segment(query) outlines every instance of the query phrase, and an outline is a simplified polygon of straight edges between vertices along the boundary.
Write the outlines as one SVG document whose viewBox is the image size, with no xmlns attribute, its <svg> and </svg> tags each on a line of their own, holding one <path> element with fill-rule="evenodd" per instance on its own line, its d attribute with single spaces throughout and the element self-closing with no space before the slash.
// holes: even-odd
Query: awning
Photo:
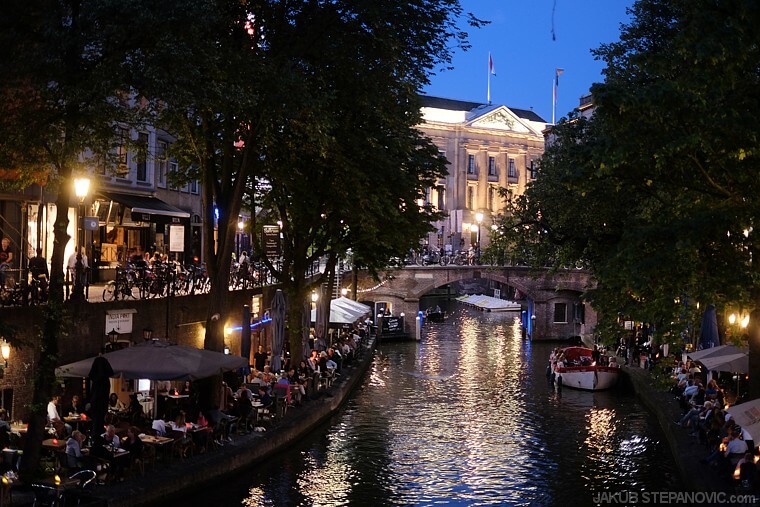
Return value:
<svg viewBox="0 0 760 507">
<path fill-rule="evenodd" d="M 137 195 L 106 191 L 101 191 L 97 193 L 106 199 L 122 204 L 131 209 L 133 214 L 154 215 L 182 218 L 189 218 L 190 214 L 155 197 L 144 195 Z"/>
</svg>

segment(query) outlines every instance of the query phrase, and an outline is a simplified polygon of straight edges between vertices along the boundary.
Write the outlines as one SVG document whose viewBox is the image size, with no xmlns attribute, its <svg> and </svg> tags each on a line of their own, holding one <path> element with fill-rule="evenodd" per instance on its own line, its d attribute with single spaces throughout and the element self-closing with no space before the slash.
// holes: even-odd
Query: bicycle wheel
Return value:
<svg viewBox="0 0 760 507">
<path fill-rule="evenodd" d="M 441 266 L 445 266 L 449 264 L 450 260 L 450 259 L 448 255 L 442 255 L 440 258 L 439 263 Z"/>
<path fill-rule="evenodd" d="M 113 281 L 109 281 L 106 285 L 103 291 L 103 300 L 107 302 L 115 300 L 116 288 L 116 283 Z"/>
</svg>

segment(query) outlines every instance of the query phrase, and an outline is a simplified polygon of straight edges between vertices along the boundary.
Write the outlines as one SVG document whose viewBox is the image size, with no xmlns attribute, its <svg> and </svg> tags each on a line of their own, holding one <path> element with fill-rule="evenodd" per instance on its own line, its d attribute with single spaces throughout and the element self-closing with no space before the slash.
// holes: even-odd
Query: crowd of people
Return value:
<svg viewBox="0 0 760 507">
<path fill-rule="evenodd" d="M 714 468 L 714 472 L 722 478 L 734 481 L 737 489 L 743 492 L 760 492 L 760 473 L 758 448 L 747 430 L 739 426 L 727 410 L 728 405 L 727 394 L 715 379 L 710 379 L 705 385 L 701 377 L 701 369 L 690 359 L 685 362 L 679 362 L 672 373 L 673 377 L 676 382 L 675 393 L 683 412 L 681 418 L 673 423 L 686 431 L 689 435 L 705 447 L 705 456 L 699 461 L 704 465 Z"/>
<path fill-rule="evenodd" d="M 155 407 L 158 418 L 146 412 L 137 393 L 121 394 L 111 391 L 106 406 L 107 412 L 101 428 L 94 428 L 92 404 L 83 402 L 78 393 L 68 396 L 54 395 L 47 404 L 48 436 L 66 443 L 61 458 L 62 465 L 72 470 L 84 468 L 103 470 L 109 479 L 121 480 L 137 468 L 152 445 L 143 443 L 145 436 L 171 438 L 171 449 L 181 457 L 204 452 L 212 446 L 223 446 L 232 440 L 233 435 L 265 430 L 264 425 L 277 419 L 277 410 L 286 407 L 299 407 L 315 396 L 340 374 L 341 369 L 354 360 L 366 330 L 357 328 L 336 336 L 333 345 L 322 349 L 318 340 L 314 340 L 315 347 L 307 358 L 296 365 L 285 359 L 282 370 L 276 372 L 271 369 L 272 354 L 261 346 L 255 352 L 251 372 L 245 375 L 233 372 L 224 375 L 219 406 L 202 407 L 194 383 L 159 382 L 156 386 L 160 394 Z"/>
</svg>

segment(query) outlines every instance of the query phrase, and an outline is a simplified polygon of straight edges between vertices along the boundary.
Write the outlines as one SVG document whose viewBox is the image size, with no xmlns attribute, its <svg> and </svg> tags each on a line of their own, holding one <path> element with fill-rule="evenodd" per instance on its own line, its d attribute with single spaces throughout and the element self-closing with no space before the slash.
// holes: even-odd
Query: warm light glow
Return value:
<svg viewBox="0 0 760 507">
<path fill-rule="evenodd" d="M 346 296 L 348 292 L 348 289 L 346 288 L 342 288 L 341 291 L 342 296 Z"/>
<path fill-rule="evenodd" d="M 732 313 L 731 313 L 728 318 L 729 322 L 731 325 L 735 324 L 736 320 L 736 314 Z"/>
<path fill-rule="evenodd" d="M 476 220 L 479 224 L 480 223 L 482 222 L 484 218 L 484 214 L 481 212 L 477 212 L 475 215 Z"/>
<path fill-rule="evenodd" d="M 245 224 L 243 220 L 241 219 L 238 223 L 238 228 L 242 231 L 244 228 Z"/>
<path fill-rule="evenodd" d="M 471 224 L 467 222 L 463 222 L 462 225 L 462 230 L 465 231 L 469 231 L 471 227 Z"/>
<path fill-rule="evenodd" d="M 59 475 L 57 473 L 54 477 L 54 482 L 56 486 L 60 486 L 61 484 L 61 479 Z"/>
<path fill-rule="evenodd" d="M 283 225 L 283 223 L 280 219 L 279 221 L 278 219 L 277 224 L 280 229 L 282 229 Z"/>
<path fill-rule="evenodd" d="M 3 340 L 0 344 L 0 351 L 2 355 L 3 360 L 8 361 L 10 354 L 11 347 L 10 346 L 7 342 Z"/>
<path fill-rule="evenodd" d="M 479 228 L 480 227 L 476 224 L 472 224 L 470 227 L 471 232 L 478 232 Z"/>
<path fill-rule="evenodd" d="M 498 227 L 496 224 L 492 224 L 491 227 L 492 230 L 495 231 L 499 228 Z"/>
<path fill-rule="evenodd" d="M 742 318 L 741 323 L 741 327 L 746 329 L 747 328 L 749 323 L 750 317 L 749 315 L 746 315 Z"/>
<path fill-rule="evenodd" d="M 74 181 L 75 193 L 81 202 L 87 195 L 89 191 L 90 183 L 89 178 L 76 178 Z"/>
<path fill-rule="evenodd" d="M 317 302 L 319 297 L 317 293 L 316 292 L 312 292 L 311 297 L 312 302 L 316 303 Z"/>
</svg>

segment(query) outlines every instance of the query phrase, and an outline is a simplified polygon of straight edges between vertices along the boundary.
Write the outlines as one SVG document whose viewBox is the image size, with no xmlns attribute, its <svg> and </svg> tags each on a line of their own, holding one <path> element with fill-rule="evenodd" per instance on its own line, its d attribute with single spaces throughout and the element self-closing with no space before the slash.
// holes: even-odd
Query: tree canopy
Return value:
<svg viewBox="0 0 760 507">
<path fill-rule="evenodd" d="M 592 270 L 598 286 L 586 296 L 601 313 L 600 330 L 615 331 L 619 316 L 655 324 L 660 335 L 683 333 L 698 315 L 696 303 L 749 308 L 758 286 L 757 263 L 753 263 L 758 212 L 758 140 L 754 120 L 760 112 L 758 26 L 760 7 L 754 2 L 738 0 L 638 0 L 631 9 L 632 22 L 622 27 L 620 40 L 597 48 L 594 54 L 605 62 L 604 81 L 591 87 L 595 111 L 588 121 L 576 114 L 562 120 L 552 131 L 553 140 L 542 160 L 538 179 L 514 205 L 513 213 L 504 223 L 504 234 L 532 256 L 533 262 L 557 265 L 582 262 Z"/>
<path fill-rule="evenodd" d="M 213 223 L 218 227 L 217 243 L 209 243 L 205 251 L 215 287 L 208 317 L 206 347 L 222 350 L 222 323 L 210 317 L 225 312 L 222 294 L 226 289 L 235 228 L 245 198 L 254 210 L 265 209 L 268 221 L 282 223 L 282 263 L 267 261 L 290 299 L 290 349 L 294 356 L 301 352 L 301 302 L 320 279 L 305 279 L 306 270 L 314 259 L 326 255 L 330 267 L 350 250 L 361 266 L 376 270 L 426 232 L 435 214 L 416 204 L 424 189 L 445 172 L 445 163 L 433 145 L 414 128 L 420 121 L 419 91 L 436 65 L 449 63 L 453 47 L 463 45 L 466 35 L 456 26 L 463 13 L 457 0 L 419 0 L 386 4 L 363 1 L 299 1 L 213 2 L 193 1 L 149 3 L 140 22 L 148 34 L 150 49 L 134 60 L 137 90 L 151 104 L 152 122 L 170 131 L 178 140 L 174 149 L 203 180 L 207 239 L 213 237 Z"/>
</svg>

